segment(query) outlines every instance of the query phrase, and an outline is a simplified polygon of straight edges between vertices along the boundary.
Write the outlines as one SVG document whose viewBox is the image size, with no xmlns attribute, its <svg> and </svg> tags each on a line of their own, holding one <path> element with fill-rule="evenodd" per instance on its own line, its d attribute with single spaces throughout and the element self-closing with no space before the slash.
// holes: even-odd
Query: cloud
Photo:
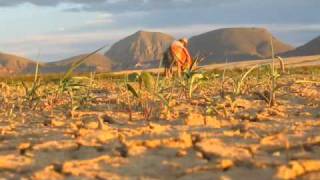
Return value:
<svg viewBox="0 0 320 180">
<path fill-rule="evenodd" d="M 13 6 L 27 3 L 39 6 L 55 6 L 63 3 L 78 4 L 87 4 L 102 3 L 106 1 L 104 0 L 91 0 L 89 1 L 85 0 L 0 0 L 0 6 Z"/>
<path fill-rule="evenodd" d="M 178 38 L 185 36 L 190 37 L 202 33 L 216 29 L 228 27 L 263 27 L 267 28 L 279 38 L 294 45 L 300 45 L 317 36 L 318 32 L 320 32 L 320 24 L 288 24 L 290 25 L 277 24 L 200 24 L 193 25 L 160 27 L 134 27 L 122 29 L 120 30 L 116 28 L 106 30 L 99 29 L 81 32 L 73 31 L 67 31 L 67 30 L 56 33 L 37 35 L 14 40 L 0 42 L 1 50 L 12 53 L 22 54 L 32 59 L 38 59 L 38 55 L 40 50 L 40 59 L 44 61 L 49 61 L 58 60 L 84 53 L 87 53 L 106 44 L 110 47 L 115 42 L 141 29 L 149 31 L 158 31 L 170 34 Z M 102 17 L 107 17 L 108 15 L 102 15 Z"/>
<path fill-rule="evenodd" d="M 231 2 L 236 0 L 160 0 L 105 0 L 9 0 L 11 1 L 5 0 L 0 0 L 0 6 L 12 6 L 27 3 L 33 4 L 39 6 L 55 6 L 61 4 L 79 4 L 84 5 L 88 7 L 97 5 L 101 6 L 102 4 L 104 8 L 105 8 L 109 7 L 110 9 L 115 8 L 135 9 L 146 8 L 165 8 L 185 6 L 194 5 L 198 6 L 198 5 L 202 6 L 215 4 L 223 2 L 230 1 Z"/>
<path fill-rule="evenodd" d="M 84 23 L 87 25 L 96 25 L 105 24 L 109 24 L 114 22 L 113 15 L 109 13 L 105 13 L 97 15 L 97 17 L 95 19 L 87 21 L 87 22 Z"/>
<path fill-rule="evenodd" d="M 108 14 L 119 15 L 130 13 L 135 13 L 142 12 L 146 14 L 144 22 L 149 23 L 153 22 L 158 23 L 168 22 L 170 26 L 175 23 L 180 23 L 184 24 L 189 22 L 206 23 L 271 23 L 288 22 L 292 23 L 307 22 L 320 22 L 320 16 L 317 16 L 320 5 L 320 0 L 269 0 L 265 1 L 259 0 L 0 0 L 0 6 L 14 6 L 26 3 L 32 4 L 38 6 L 60 6 L 64 11 L 79 12 L 87 11 L 92 12 L 103 12 Z M 94 22 L 90 24 L 101 23 L 110 23 L 111 19 L 101 19 Z M 131 16 L 132 22 L 141 23 L 141 17 Z"/>
<path fill-rule="evenodd" d="M 249 5 L 248 8 L 263 5 L 261 6 L 269 8 L 271 7 L 276 9 L 280 7 L 283 8 L 287 7 L 289 9 L 300 7 L 319 8 L 320 2 L 319 0 L 270 0 L 266 1 L 252 0 L 0 0 L 0 6 L 13 6 L 22 4 L 27 3 L 39 6 L 56 6 L 62 4 L 81 5 L 79 9 L 84 10 L 103 10 L 115 12 L 132 11 L 137 11 L 161 9 L 180 9 L 191 8 L 193 9 L 199 7 L 209 7 L 213 8 L 219 6 L 217 7 L 222 7 L 227 4 L 242 4 Z M 245 6 L 242 7 L 245 8 Z"/>
<path fill-rule="evenodd" d="M 173 10 L 182 9 L 188 9 L 192 8 L 193 9 L 207 7 L 212 7 L 224 3 L 222 4 L 234 2 L 238 1 L 236 0 L 111 0 L 102 3 L 96 4 L 97 3 L 91 4 L 85 4 L 80 8 L 77 10 L 96 11 L 107 11 L 115 13 L 119 13 L 137 11 L 147 11 L 162 10 L 175 9 Z"/>
<path fill-rule="evenodd" d="M 34 58 L 38 52 L 37 47 L 41 47 L 44 59 L 55 60 L 70 56 L 88 52 L 95 48 L 107 43 L 111 44 L 116 41 L 140 29 L 154 31 L 160 31 L 172 34 L 177 37 L 195 35 L 203 32 L 225 27 L 244 26 L 254 26 L 265 27 L 269 29 L 277 36 L 287 42 L 297 45 L 304 43 L 320 34 L 320 16 L 317 16 L 320 6 L 320 0 L 206 0 L 0 0 L 0 7 L 6 7 L 9 9 L 24 4 L 32 4 L 35 9 L 47 9 L 42 6 L 53 7 L 60 13 L 62 11 L 69 16 L 72 22 L 64 23 L 48 21 L 57 32 L 40 32 L 42 35 L 23 37 L 17 40 L 1 41 L 0 46 L 1 50 L 12 52 L 25 52 L 29 57 Z M 34 16 L 35 25 L 38 17 Z M 66 22 L 62 18 L 60 22 Z M 92 15 L 87 17 L 86 14 Z M 49 15 L 47 19 L 51 19 Z"/>
<path fill-rule="evenodd" d="M 113 29 L 108 31 L 98 30 L 90 32 L 82 32 L 62 31 L 58 33 L 51 33 L 39 35 L 35 35 L 23 38 L 11 40 L 3 41 L 0 42 L 0 47 L 2 51 L 14 54 L 22 54 L 27 57 L 33 59 L 38 59 L 38 55 L 40 50 L 40 59 L 43 61 L 52 61 L 59 60 L 73 56 L 81 54 L 90 52 L 104 45 L 111 46 L 113 42 L 118 40 L 131 33 L 135 29 L 129 29 L 121 30 Z"/>
</svg>

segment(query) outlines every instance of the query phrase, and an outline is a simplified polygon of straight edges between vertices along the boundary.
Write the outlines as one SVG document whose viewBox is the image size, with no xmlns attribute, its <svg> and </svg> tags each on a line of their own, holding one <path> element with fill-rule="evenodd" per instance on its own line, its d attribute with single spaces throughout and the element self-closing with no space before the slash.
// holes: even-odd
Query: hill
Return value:
<svg viewBox="0 0 320 180">
<path fill-rule="evenodd" d="M 316 55 L 320 54 L 320 36 L 312 40 L 304 45 L 297 48 L 291 51 L 281 54 L 279 55 L 282 56 L 288 57 L 297 56 L 305 56 Z"/>
<path fill-rule="evenodd" d="M 76 72 L 106 72 L 111 71 L 112 67 L 112 62 L 110 59 L 103 55 L 99 54 L 95 54 L 95 55 L 90 56 L 80 67 L 76 69 Z M 81 59 L 87 56 L 87 54 L 83 54 L 78 56 L 73 57 L 63 60 L 55 62 L 45 64 L 41 69 L 41 72 L 46 73 L 62 73 L 67 71 L 72 65 L 72 64 Z"/>
<path fill-rule="evenodd" d="M 208 56 L 204 64 L 208 64 L 218 62 L 223 62 L 227 59 L 230 61 L 236 61 L 256 59 L 263 59 L 271 56 L 271 50 L 270 41 L 272 36 L 275 50 L 275 53 L 279 53 L 286 52 L 293 49 L 293 47 L 289 45 L 282 42 L 276 38 L 269 32 L 265 29 L 261 28 L 226 28 L 212 31 L 192 37 L 190 40 L 190 50 L 193 55 L 199 54 L 203 56 Z"/>
<path fill-rule="evenodd" d="M 26 58 L 13 55 L 10 54 L 0 53 L 0 75 L 18 74 L 21 73 L 30 73 L 32 69 L 36 66 L 36 63 Z"/>
<path fill-rule="evenodd" d="M 153 32 L 139 31 L 134 34 L 123 39 L 113 45 L 110 49 L 105 55 L 113 60 L 115 64 L 115 69 L 131 69 L 137 66 L 144 68 L 152 66 L 152 64 L 157 64 L 157 61 L 161 59 L 163 53 L 175 39 L 171 36 L 163 33 L 157 32 Z"/>
</svg>

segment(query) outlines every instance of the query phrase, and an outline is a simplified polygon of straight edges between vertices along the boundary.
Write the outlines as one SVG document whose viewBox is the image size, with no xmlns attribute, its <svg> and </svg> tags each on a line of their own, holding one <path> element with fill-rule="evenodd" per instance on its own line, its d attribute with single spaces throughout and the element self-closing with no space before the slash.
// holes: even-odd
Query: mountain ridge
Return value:
<svg viewBox="0 0 320 180">
<path fill-rule="evenodd" d="M 280 54 L 280 56 L 288 57 L 297 56 L 315 55 L 320 54 L 320 36 L 319 36 L 315 38 L 303 45 L 298 47 L 295 49 L 291 51 L 290 51 Z"/>
<path fill-rule="evenodd" d="M 224 28 L 211 31 L 194 36 L 190 38 L 190 50 L 193 55 L 199 54 L 206 56 L 207 64 L 225 61 L 227 59 L 230 61 L 238 61 L 245 60 L 262 59 L 267 58 L 271 56 L 271 45 L 270 47 L 271 37 L 272 37 L 275 50 L 277 54 L 288 51 L 294 49 L 293 47 L 289 45 L 282 42 L 272 35 L 267 29 L 263 28 Z"/>
<path fill-rule="evenodd" d="M 85 62 L 78 67 L 75 71 L 76 72 L 108 72 L 112 70 L 112 61 L 108 58 L 105 56 L 101 54 L 93 54 L 85 60 Z M 86 57 L 89 54 L 83 54 L 75 56 L 69 58 L 58 61 L 47 63 L 42 67 L 41 72 L 48 73 L 62 73 L 67 71 L 72 65 L 74 63 Z"/>
<path fill-rule="evenodd" d="M 134 68 L 139 65 L 143 66 L 151 63 L 151 64 L 161 59 L 164 52 L 174 40 L 173 36 L 160 32 L 154 32 L 144 31 L 140 30 L 135 33 L 124 38 L 114 44 L 105 54 L 105 55 L 113 60 L 115 64 L 115 69 L 127 69 Z"/>
<path fill-rule="evenodd" d="M 0 75 L 7 75 L 21 73 L 26 73 L 36 66 L 36 62 L 33 61 L 29 59 L 15 55 L 11 54 L 5 53 L 0 52 Z"/>
<path fill-rule="evenodd" d="M 272 36 L 274 46 L 275 54 L 286 57 L 297 56 L 303 56 L 320 54 L 320 36 L 299 47 L 295 48 L 285 43 L 273 36 L 271 32 L 264 28 L 245 28 L 226 28 L 214 30 L 197 35 L 190 38 L 190 44 L 189 48 L 193 56 L 199 53 L 203 56 L 208 56 L 205 61 L 204 65 L 223 62 L 228 58 L 228 62 L 235 61 L 265 59 L 271 57 L 271 50 L 270 41 Z M 140 69 L 144 69 L 158 67 L 161 58 L 164 52 L 174 40 L 174 36 L 159 32 L 138 31 L 126 37 L 117 42 L 107 51 L 103 54 L 95 54 L 88 58 L 75 72 L 108 72 L 117 70 Z M 36 65 L 36 62 L 26 58 L 0 52 L 0 75 L 21 74 L 33 74 Z M 84 57 L 89 54 L 83 54 L 53 62 L 39 64 L 41 73 L 63 73 L 76 61 Z"/>
</svg>

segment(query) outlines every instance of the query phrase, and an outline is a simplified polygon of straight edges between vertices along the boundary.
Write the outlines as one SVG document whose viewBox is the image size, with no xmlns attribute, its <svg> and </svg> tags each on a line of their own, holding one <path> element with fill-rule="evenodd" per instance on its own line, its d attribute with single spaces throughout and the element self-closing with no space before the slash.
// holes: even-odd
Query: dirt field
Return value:
<svg viewBox="0 0 320 180">
<path fill-rule="evenodd" d="M 269 63 L 273 60 L 271 59 L 267 59 L 263 60 L 252 60 L 248 61 L 232 62 L 222 63 L 209 65 L 203 66 L 199 66 L 203 69 L 208 70 L 217 69 L 221 70 L 225 69 L 246 68 L 259 64 L 264 64 Z M 302 67 L 319 66 L 320 64 L 320 55 L 316 55 L 312 56 L 307 56 L 295 57 L 283 58 L 284 61 L 287 67 Z M 142 70 L 130 70 L 126 71 L 122 71 L 116 72 L 113 74 L 122 74 L 138 72 L 142 72 Z M 161 72 L 164 70 L 162 69 L 154 68 L 156 69 L 151 69 L 145 70 L 143 71 L 148 71 L 156 73 L 157 72 Z"/>
<path fill-rule="evenodd" d="M 0 179 L 32 179 L 36 180 L 63 179 L 177 179 L 181 180 L 206 179 L 236 180 L 303 179 L 320 179 L 320 67 L 300 68 L 288 68 L 281 72 L 271 74 L 268 69 L 261 67 L 244 78 L 245 71 L 236 70 L 218 71 L 214 73 L 195 73 L 183 79 L 159 80 L 155 89 L 147 83 L 155 81 L 156 77 L 152 80 L 140 76 L 141 81 L 128 78 L 121 80 L 107 80 L 100 78 L 81 78 L 73 79 L 64 86 L 51 82 L 42 83 L 35 89 L 31 83 L 23 85 L 19 82 L 2 82 L 0 86 Z M 295 62 L 300 64 L 320 62 L 313 60 L 309 62 Z M 275 98 L 270 103 L 271 91 Z M 199 77 L 193 81 L 193 77 Z"/>
</svg>

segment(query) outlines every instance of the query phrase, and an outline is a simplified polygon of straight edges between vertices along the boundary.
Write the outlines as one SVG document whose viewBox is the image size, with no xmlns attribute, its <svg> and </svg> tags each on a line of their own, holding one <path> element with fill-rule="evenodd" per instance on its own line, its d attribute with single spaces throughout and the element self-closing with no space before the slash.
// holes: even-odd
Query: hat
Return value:
<svg viewBox="0 0 320 180">
<path fill-rule="evenodd" d="M 185 44 L 188 44 L 189 42 L 188 38 L 181 38 L 179 41 Z"/>
</svg>

